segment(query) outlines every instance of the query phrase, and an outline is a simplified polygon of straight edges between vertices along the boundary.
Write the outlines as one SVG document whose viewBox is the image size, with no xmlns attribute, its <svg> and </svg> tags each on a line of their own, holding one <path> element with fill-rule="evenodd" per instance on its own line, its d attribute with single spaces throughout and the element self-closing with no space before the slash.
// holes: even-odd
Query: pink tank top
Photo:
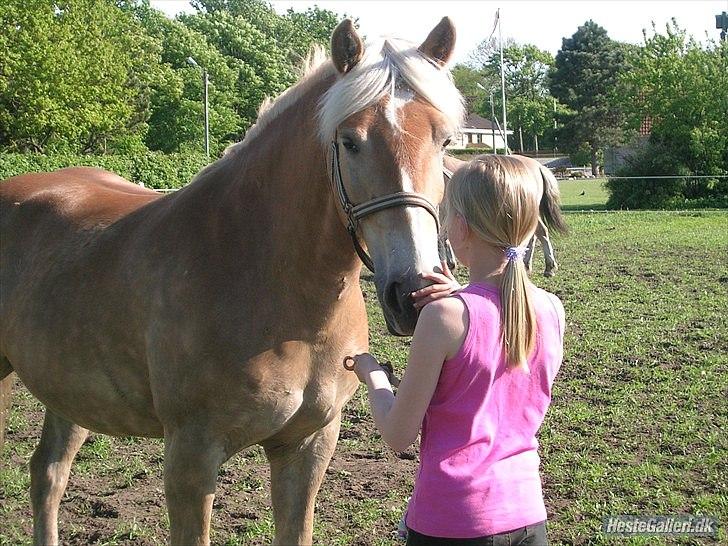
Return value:
<svg viewBox="0 0 728 546">
<path fill-rule="evenodd" d="M 438 384 L 424 418 L 421 432 L 420 465 L 406 519 L 407 526 L 422 534 L 436 537 L 471 538 L 505 532 L 546 520 L 546 515 L 539 473 L 538 443 L 535 436 L 543 420 L 551 398 L 551 388 L 563 356 L 564 311 L 560 300 L 554 295 L 535 287 L 531 293 L 537 320 L 537 339 L 535 349 L 528 361 L 530 373 L 506 369 L 500 329 L 500 299 L 498 288 L 476 283 L 468 286 L 457 293 L 468 309 L 469 325 L 463 345 L 453 358 L 444 362 Z"/>
</svg>

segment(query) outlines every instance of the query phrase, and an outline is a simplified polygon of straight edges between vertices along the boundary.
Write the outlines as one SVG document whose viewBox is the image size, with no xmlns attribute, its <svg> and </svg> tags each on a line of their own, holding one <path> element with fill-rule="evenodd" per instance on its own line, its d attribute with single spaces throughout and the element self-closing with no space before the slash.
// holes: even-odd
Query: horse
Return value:
<svg viewBox="0 0 728 546">
<path fill-rule="evenodd" d="M 444 17 L 419 46 L 391 40 L 366 47 L 349 19 L 340 23 L 332 34 L 330 58 L 312 60 L 302 78 L 261 112 L 257 122 L 240 141 L 177 192 L 163 196 L 100 169 L 78 167 L 18 176 L 0 183 L 0 391 L 6 408 L 14 374 L 46 407 L 42 436 L 30 463 L 35 544 L 58 544 L 57 514 L 74 457 L 90 432 L 164 438 L 164 485 L 172 544 L 209 544 L 210 521 L 218 469 L 225 460 L 249 446 L 262 445 L 270 466 L 276 544 L 311 544 L 315 498 L 338 439 L 342 408 L 358 388 L 358 379 L 342 365 L 345 356 L 368 350 L 367 314 L 360 286 L 361 256 L 368 257 L 388 329 L 394 335 L 412 335 L 417 318 L 410 293 L 429 284 L 421 276 L 439 269 L 437 205 L 443 197 L 442 157 L 445 145 L 462 121 L 464 104 L 447 71 L 456 38 L 452 21 Z"/>
<path fill-rule="evenodd" d="M 524 259 L 527 271 L 530 272 L 532 268 L 532 262 L 536 239 L 541 243 L 544 252 L 545 266 L 544 276 L 549 277 L 554 276 L 558 266 L 556 261 L 554 249 L 549 236 L 549 226 L 554 230 L 560 233 L 567 233 L 567 228 L 559 209 L 559 197 L 558 182 L 551 171 L 534 159 L 525 156 L 513 155 L 511 157 L 522 163 L 527 169 L 533 173 L 533 178 L 540 186 L 540 217 L 534 234 L 529 241 Z M 449 155 L 444 155 L 444 168 L 445 184 L 451 178 L 454 172 L 466 162 Z M 455 257 L 446 239 L 446 234 L 442 234 L 441 238 L 448 265 L 453 271 L 456 263 Z"/>
</svg>

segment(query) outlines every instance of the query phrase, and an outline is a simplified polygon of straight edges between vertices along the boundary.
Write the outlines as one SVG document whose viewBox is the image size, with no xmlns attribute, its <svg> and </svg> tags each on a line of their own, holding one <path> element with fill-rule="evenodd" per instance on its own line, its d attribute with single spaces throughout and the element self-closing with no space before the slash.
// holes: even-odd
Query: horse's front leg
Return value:
<svg viewBox="0 0 728 546">
<path fill-rule="evenodd" d="M 301 441 L 286 445 L 264 446 L 271 468 L 271 493 L 275 524 L 275 545 L 312 545 L 313 522 L 315 498 L 335 449 L 339 433 L 341 412 L 328 425 Z"/>
<path fill-rule="evenodd" d="M 209 544 L 210 521 L 218 471 L 225 458 L 223 443 L 209 433 L 209 428 L 198 424 L 194 426 L 186 426 L 165 431 L 165 447 L 164 474 L 165 492 L 170 522 L 170 543 L 174 546 L 205 546 Z"/>
</svg>

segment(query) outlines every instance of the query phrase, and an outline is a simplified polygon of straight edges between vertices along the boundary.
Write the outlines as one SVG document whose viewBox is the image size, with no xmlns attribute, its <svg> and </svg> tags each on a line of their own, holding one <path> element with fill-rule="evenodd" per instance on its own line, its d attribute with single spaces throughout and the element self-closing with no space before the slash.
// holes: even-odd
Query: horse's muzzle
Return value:
<svg viewBox="0 0 728 546">
<path fill-rule="evenodd" d="M 419 313 L 415 308 L 411 293 L 425 286 L 425 282 L 418 276 L 413 278 L 404 278 L 387 282 L 381 292 L 378 290 L 380 301 L 388 330 L 391 334 L 399 336 L 408 336 L 413 334 Z"/>
</svg>

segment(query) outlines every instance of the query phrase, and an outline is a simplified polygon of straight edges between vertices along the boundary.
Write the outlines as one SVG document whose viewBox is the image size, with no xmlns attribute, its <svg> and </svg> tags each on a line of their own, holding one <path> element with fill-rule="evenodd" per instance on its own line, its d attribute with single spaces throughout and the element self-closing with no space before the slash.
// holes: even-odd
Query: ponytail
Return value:
<svg viewBox="0 0 728 546">
<path fill-rule="evenodd" d="M 507 247 L 506 254 L 508 260 L 503 273 L 501 285 L 501 314 L 502 332 L 507 364 L 509 368 L 520 368 L 528 372 L 527 358 L 532 353 L 536 339 L 536 320 L 528 287 L 528 277 L 523 258 L 527 247 Z"/>
</svg>

